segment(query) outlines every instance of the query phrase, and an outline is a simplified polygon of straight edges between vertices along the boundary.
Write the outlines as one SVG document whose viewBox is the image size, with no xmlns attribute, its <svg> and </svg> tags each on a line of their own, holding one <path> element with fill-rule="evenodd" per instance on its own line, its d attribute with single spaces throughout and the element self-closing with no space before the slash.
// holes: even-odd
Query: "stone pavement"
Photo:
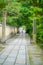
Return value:
<svg viewBox="0 0 43 65">
<path fill-rule="evenodd" d="M 41 51 L 36 51 L 36 46 L 33 46 L 32 44 L 30 44 L 30 39 L 28 37 L 27 34 L 26 35 L 16 35 L 16 37 L 14 37 L 8 40 L 8 41 L 6 41 L 6 43 L 5 43 L 5 48 L 0 52 L 0 65 L 43 65 L 43 63 L 42 63 L 42 59 L 39 59 L 37 58 L 37 61 L 36 61 L 36 58 L 35 58 L 36 55 L 33 54 L 37 54 L 35 52 L 37 52 L 38 53 L 39 52 L 40 55 Z M 37 64 L 37 62 L 41 64 Z M 40 58 L 40 57 L 39 57 Z M 36 61 L 36 62 L 35 62 Z"/>
<path fill-rule="evenodd" d="M 28 40 L 30 38 L 27 38 L 28 43 L 27 42 L 27 47 L 28 57 L 30 61 L 30 65 L 43 65 L 43 50 L 39 48 L 36 44 L 31 43 L 31 41 Z M 30 42 L 30 43 L 29 43 L 29 42 Z"/>
<path fill-rule="evenodd" d="M 15 36 L 17 37 L 11 39 L 6 42 L 6 46 L 5 49 L 3 49 L 0 53 L 0 65 L 26 65 L 26 43 L 25 36 L 19 35 Z"/>
</svg>

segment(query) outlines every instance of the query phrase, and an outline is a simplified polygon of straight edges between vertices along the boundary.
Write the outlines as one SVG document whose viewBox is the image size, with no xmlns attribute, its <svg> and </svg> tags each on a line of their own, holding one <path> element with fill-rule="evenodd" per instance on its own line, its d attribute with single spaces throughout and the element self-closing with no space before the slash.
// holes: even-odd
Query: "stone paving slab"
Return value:
<svg viewBox="0 0 43 65">
<path fill-rule="evenodd" d="M 8 47 L 13 45 L 16 44 L 17 44 L 17 39 L 19 40 L 19 38 L 12 40 L 11 38 L 11 41 L 7 42 L 7 40 L 5 44 L 6 44 L 6 49 L 4 50 L 8 49 Z M 8 46 L 7 47 L 7 45 L 8 45 Z"/>
<path fill-rule="evenodd" d="M 24 64 L 14 64 L 17 65 L 26 65 Z"/>
<path fill-rule="evenodd" d="M 7 58 L 7 59 L 4 63 L 3 65 L 14 65 L 14 63 L 16 58 Z"/>
<path fill-rule="evenodd" d="M 18 55 L 18 58 L 25 58 L 25 55 Z"/>
<path fill-rule="evenodd" d="M 8 62 L 6 62 L 2 65 L 14 65 L 14 61 L 10 62 L 12 61 Z"/>
<path fill-rule="evenodd" d="M 27 45 L 26 47 L 26 65 L 30 65 L 30 59 L 28 54 Z"/>
<path fill-rule="evenodd" d="M 2 55 L 0 55 L 0 58 L 6 58 L 9 54 L 13 47 L 9 47 L 5 52 L 4 51 Z"/>
<path fill-rule="evenodd" d="M 30 61 L 30 65 L 43 65 L 43 53 L 41 49 L 35 44 L 36 45 L 28 43 L 29 44 L 31 44 L 27 46 L 28 54 Z"/>
<path fill-rule="evenodd" d="M 1 65 L 4 61 L 4 58 L 0 58 L 0 63 Z"/>
<path fill-rule="evenodd" d="M 27 57 L 27 61 L 26 65 L 30 65 L 30 61 L 29 57 Z"/>
<path fill-rule="evenodd" d="M 28 48 L 31 54 L 37 55 L 38 53 L 38 55 L 41 54 L 39 55 L 43 54 L 41 50 L 40 50 L 34 46 L 28 46 Z"/>
<path fill-rule="evenodd" d="M 18 58 L 16 62 L 16 64 L 25 64 L 25 59 L 23 58 Z"/>
<path fill-rule="evenodd" d="M 19 55 L 25 55 L 25 50 L 20 50 L 19 53 Z M 25 48 L 24 47 L 24 49 L 25 49 Z"/>
<path fill-rule="evenodd" d="M 17 55 L 17 52 L 19 48 L 20 43 L 18 46 L 15 46 L 15 43 L 13 41 L 13 45 L 10 44 L 6 46 L 9 46 L 7 47 L 6 48 L 0 56 L 0 65 L 10 65 L 8 64 L 13 65 Z M 18 40 L 17 38 L 16 43 L 17 45 Z M 11 41 L 11 43 L 12 43 L 12 42 Z M 15 49 L 14 50 L 14 48 L 15 48 Z M 16 56 L 15 57 L 15 55 L 16 55 Z M 12 58 L 12 56 L 13 56 L 13 57 Z"/>
<path fill-rule="evenodd" d="M 34 58 L 32 58 L 33 64 L 36 65 L 43 65 L 43 61 L 39 58 L 41 57 L 38 58 L 34 56 Z"/>
<path fill-rule="evenodd" d="M 26 54 L 25 46 L 23 42 L 25 41 L 23 40 L 20 48 L 19 51 L 16 61 L 15 65 L 26 65 L 26 55 L 25 52 Z"/>
</svg>

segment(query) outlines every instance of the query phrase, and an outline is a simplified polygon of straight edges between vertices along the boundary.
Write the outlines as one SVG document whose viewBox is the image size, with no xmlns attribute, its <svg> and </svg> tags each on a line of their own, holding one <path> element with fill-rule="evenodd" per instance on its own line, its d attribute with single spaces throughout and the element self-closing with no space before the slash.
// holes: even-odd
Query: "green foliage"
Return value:
<svg viewBox="0 0 43 65">
<path fill-rule="evenodd" d="M 17 18 L 13 16 L 12 17 L 8 16 L 7 19 L 7 24 L 14 27 L 18 27 L 17 26 L 16 20 Z"/>
<path fill-rule="evenodd" d="M 3 8 L 7 7 L 5 6 L 7 5 L 14 0 L 0 0 L 0 12 Z"/>
<path fill-rule="evenodd" d="M 0 10 L 2 10 L 3 9 L 3 11 L 7 11 L 7 24 L 11 25 L 10 25 L 15 27 L 25 26 L 26 27 L 26 30 L 28 34 L 30 34 L 30 36 L 32 36 L 32 32 L 33 32 L 33 20 L 35 19 L 37 23 L 37 28 L 36 31 L 37 33 L 36 34 L 38 34 L 36 35 L 37 36 L 36 38 L 38 43 L 43 43 L 43 0 L 9 0 L 9 1 L 8 0 L 5 0 L 5 3 L 4 0 L 0 0 Z M 2 19 L 0 15 L 0 22 Z M 13 1 L 13 2 L 9 2 L 9 1 Z M 9 4 L 9 3 L 11 3 Z M 4 9 L 3 8 L 4 8 Z"/>
<path fill-rule="evenodd" d="M 39 43 L 43 43 L 43 17 L 41 17 L 37 22 L 37 42 Z"/>
</svg>

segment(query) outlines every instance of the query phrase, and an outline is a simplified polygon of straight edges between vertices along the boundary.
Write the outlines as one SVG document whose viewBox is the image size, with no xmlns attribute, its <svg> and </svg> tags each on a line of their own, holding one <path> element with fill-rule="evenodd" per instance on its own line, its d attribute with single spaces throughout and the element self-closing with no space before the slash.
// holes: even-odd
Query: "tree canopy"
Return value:
<svg viewBox="0 0 43 65">
<path fill-rule="evenodd" d="M 38 42 L 43 43 L 43 0 L 0 0 L 0 10 L 6 11 L 7 13 L 7 24 L 8 24 L 15 27 L 19 27 L 25 25 L 26 26 L 26 30 L 28 34 L 29 32 L 30 36 L 32 36 L 33 24 L 33 20 L 35 19 L 37 24 L 36 31 L 37 29 L 36 33 L 37 31 L 36 35 L 37 33 L 37 42 L 40 43 Z M 0 17 L 1 18 L 1 15 Z M 0 19 L 0 20 L 1 20 L 2 19 Z"/>
</svg>

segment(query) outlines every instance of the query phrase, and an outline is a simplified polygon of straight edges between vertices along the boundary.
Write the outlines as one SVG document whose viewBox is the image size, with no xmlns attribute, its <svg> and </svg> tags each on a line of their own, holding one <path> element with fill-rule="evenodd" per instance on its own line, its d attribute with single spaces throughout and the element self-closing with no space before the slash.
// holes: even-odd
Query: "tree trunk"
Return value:
<svg viewBox="0 0 43 65">
<path fill-rule="evenodd" d="M 17 33 L 19 33 L 19 26 L 17 29 Z"/>
<path fill-rule="evenodd" d="M 36 43 L 36 22 L 37 21 L 33 20 L 33 42 Z"/>
<path fill-rule="evenodd" d="M 6 32 L 5 33 L 6 29 L 6 12 L 4 12 L 2 18 L 3 19 L 2 22 L 2 42 L 5 42 Z"/>
</svg>

